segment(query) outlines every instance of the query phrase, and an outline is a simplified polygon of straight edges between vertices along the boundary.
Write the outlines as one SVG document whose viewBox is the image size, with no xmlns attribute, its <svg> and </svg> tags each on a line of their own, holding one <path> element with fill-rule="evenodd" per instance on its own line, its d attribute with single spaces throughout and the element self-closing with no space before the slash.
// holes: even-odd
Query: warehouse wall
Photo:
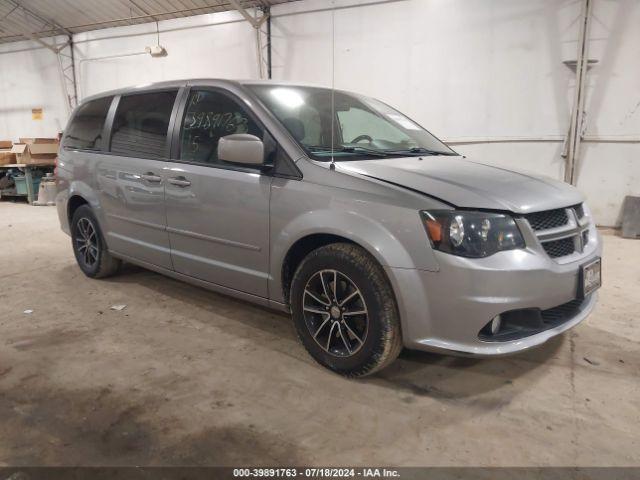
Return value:
<svg viewBox="0 0 640 480">
<path fill-rule="evenodd" d="M 52 137 L 65 127 L 67 115 L 57 64 L 57 58 L 52 52 L 32 41 L 25 41 L 0 45 L 0 140 L 9 140 L 18 141 L 19 137 Z M 43 108 L 42 120 L 31 119 L 33 108 Z M 54 39 L 48 39 L 49 43 Z"/>
<path fill-rule="evenodd" d="M 561 156 L 573 98 L 574 72 L 562 62 L 576 59 L 580 2 L 575 0 L 335 0 L 336 11 L 331 15 L 329 0 L 305 0 L 273 7 L 273 75 L 275 79 L 332 85 L 332 58 L 335 54 L 335 87 L 365 92 L 400 108 L 440 137 L 454 142 L 458 151 L 483 162 L 562 179 L 565 161 Z M 589 71 L 586 134 L 591 141 L 583 144 L 577 185 L 586 195 L 599 224 L 618 225 L 622 200 L 626 194 L 640 194 L 640 143 L 613 143 L 612 140 L 640 138 L 640 28 L 640 2 L 636 0 L 595 0 L 590 57 L 600 62 Z M 79 91 L 83 96 L 123 86 L 163 80 L 193 77 L 258 78 L 254 31 L 235 11 L 160 22 L 160 42 L 170 53 L 163 59 L 141 54 L 146 46 L 156 44 L 156 25 L 150 24 L 93 31 L 75 36 Z M 5 87 L 0 94 L 0 135 L 52 135 L 66 117 L 61 99 L 54 55 L 43 49 L 31 50 L 0 56 L 2 86 L 20 89 L 21 95 L 9 94 Z M 48 102 L 43 122 L 31 121 L 31 104 Z M 335 20 L 335 50 L 332 54 L 332 15 Z M 24 65 L 16 71 L 5 66 Z"/>
<path fill-rule="evenodd" d="M 598 0 L 595 4 L 589 57 L 599 61 L 592 69 L 588 78 L 588 95 L 586 100 L 587 122 L 585 133 L 586 137 L 595 136 L 606 141 L 597 143 L 585 142 L 578 168 L 578 187 L 587 194 L 597 219 L 605 225 L 619 225 L 621 221 L 621 204 L 625 195 L 640 195 L 640 90 L 640 0 Z M 630 141 L 618 142 L 625 139 Z"/>
<path fill-rule="evenodd" d="M 170 54 L 166 57 L 154 58 L 144 52 L 145 47 L 159 43 L 155 23 L 106 29 L 83 33 L 74 36 L 78 93 L 81 98 L 104 91 L 126 86 L 172 79 L 206 77 L 231 78 L 254 78 L 258 75 L 256 58 L 255 33 L 237 12 L 223 12 L 160 22 L 160 42 Z M 68 118 L 57 66 L 57 57 L 51 52 L 32 40 L 0 45 L 0 138 L 17 141 L 19 137 L 54 136 L 65 127 Z M 32 120 L 31 108 L 44 108 L 43 120 Z"/>
<path fill-rule="evenodd" d="M 206 77 L 221 78 L 255 78 L 258 74 L 256 57 L 255 32 L 236 11 L 182 18 L 160 22 L 160 44 L 166 48 L 168 53 L 167 57 L 153 58 L 144 52 L 145 47 L 159 44 L 154 23 L 100 30 L 79 34 L 74 37 L 78 70 L 78 85 L 83 96 L 125 86 L 173 79 Z"/>
</svg>

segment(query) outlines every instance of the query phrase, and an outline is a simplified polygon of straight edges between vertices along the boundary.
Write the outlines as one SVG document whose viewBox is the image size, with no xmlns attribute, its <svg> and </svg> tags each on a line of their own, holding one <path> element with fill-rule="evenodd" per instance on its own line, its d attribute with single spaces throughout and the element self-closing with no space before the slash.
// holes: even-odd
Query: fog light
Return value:
<svg viewBox="0 0 640 480">
<path fill-rule="evenodd" d="M 491 332 L 492 336 L 493 335 L 497 334 L 500 329 L 501 325 L 501 315 L 497 315 L 491 322 L 490 328 Z"/>
</svg>

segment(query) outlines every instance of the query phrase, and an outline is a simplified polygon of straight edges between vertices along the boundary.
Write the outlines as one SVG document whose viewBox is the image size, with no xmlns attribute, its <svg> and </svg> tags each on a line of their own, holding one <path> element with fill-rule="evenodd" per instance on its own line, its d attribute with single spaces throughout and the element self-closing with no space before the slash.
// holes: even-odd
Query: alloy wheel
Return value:
<svg viewBox="0 0 640 480">
<path fill-rule="evenodd" d="M 96 230 L 92 222 L 87 218 L 82 218 L 77 221 L 75 243 L 80 258 L 87 267 L 92 267 L 97 263 L 99 250 L 97 234 Z"/>
<path fill-rule="evenodd" d="M 319 271 L 311 276 L 305 287 L 303 297 L 303 312 L 306 325 L 314 341 L 327 353 L 340 357 L 349 357 L 358 352 L 364 344 L 368 332 L 369 322 L 368 312 L 364 298 L 360 290 L 348 276 L 336 270 L 328 269 Z"/>
</svg>

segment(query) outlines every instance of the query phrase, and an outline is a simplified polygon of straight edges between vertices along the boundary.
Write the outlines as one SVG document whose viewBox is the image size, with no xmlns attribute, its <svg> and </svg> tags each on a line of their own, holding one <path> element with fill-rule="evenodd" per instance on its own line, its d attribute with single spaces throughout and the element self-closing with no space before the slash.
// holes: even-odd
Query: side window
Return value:
<svg viewBox="0 0 640 480">
<path fill-rule="evenodd" d="M 122 96 L 120 100 L 113 125 L 111 139 L 111 152 L 128 156 L 137 156 L 147 158 L 166 158 L 168 127 L 177 92 L 173 91 L 155 92 Z"/>
<path fill-rule="evenodd" d="M 106 97 L 87 102 L 79 107 L 75 115 L 66 129 L 62 147 L 64 148 L 98 151 L 102 149 L 102 138 L 104 123 L 113 97 Z"/>
<path fill-rule="evenodd" d="M 244 107 L 228 96 L 214 91 L 191 91 L 189 97 L 181 133 L 181 160 L 199 163 L 221 164 L 217 157 L 217 148 L 220 138 L 230 134 L 245 133 L 263 138 L 262 129 L 251 118 Z"/>
</svg>

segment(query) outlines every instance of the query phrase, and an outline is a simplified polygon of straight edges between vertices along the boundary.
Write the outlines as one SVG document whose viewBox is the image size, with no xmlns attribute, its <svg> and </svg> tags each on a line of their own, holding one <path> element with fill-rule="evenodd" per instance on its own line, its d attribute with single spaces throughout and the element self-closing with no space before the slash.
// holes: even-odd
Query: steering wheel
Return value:
<svg viewBox="0 0 640 480">
<path fill-rule="evenodd" d="M 373 142 L 373 138 L 371 136 L 364 134 L 358 136 L 349 143 L 358 143 L 362 141 L 363 140 L 367 140 L 369 144 Z"/>
</svg>

